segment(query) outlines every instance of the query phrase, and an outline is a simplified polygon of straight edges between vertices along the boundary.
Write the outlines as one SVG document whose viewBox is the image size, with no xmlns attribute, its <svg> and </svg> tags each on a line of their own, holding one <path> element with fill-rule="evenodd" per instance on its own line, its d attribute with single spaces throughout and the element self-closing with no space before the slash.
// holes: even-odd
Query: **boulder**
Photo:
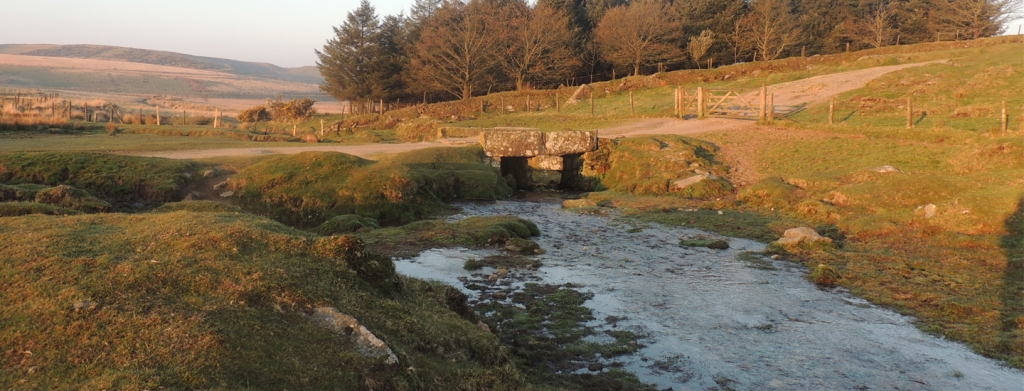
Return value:
<svg viewBox="0 0 1024 391">
<path fill-rule="evenodd" d="M 528 159 L 528 165 L 535 170 L 542 170 L 559 171 L 564 168 L 563 159 L 561 156 L 537 156 Z"/>
<path fill-rule="evenodd" d="M 316 135 L 312 134 L 305 134 L 301 136 L 302 141 L 308 143 L 319 143 L 319 139 Z"/>
<path fill-rule="evenodd" d="M 934 217 L 937 211 L 937 206 L 931 203 L 926 205 L 918 207 L 915 211 L 915 213 L 923 216 L 928 219 Z"/>
<path fill-rule="evenodd" d="M 573 208 L 592 207 L 596 207 L 599 205 L 595 201 L 588 199 L 575 199 L 571 200 L 567 200 L 563 202 L 563 208 Z"/>
<path fill-rule="evenodd" d="M 343 313 L 332 307 L 320 307 L 315 309 L 312 318 L 315 323 L 338 334 L 346 336 L 355 346 L 356 351 L 365 357 L 381 359 L 387 364 L 393 365 L 398 363 L 398 358 L 388 346 L 352 317 Z"/>
<path fill-rule="evenodd" d="M 544 144 L 544 133 L 538 130 L 493 130 L 480 133 L 480 143 L 485 152 L 488 156 L 529 157 L 537 156 L 543 154 Z"/>
<path fill-rule="evenodd" d="M 558 188 L 562 178 L 562 173 L 559 171 L 537 170 L 532 170 L 530 174 L 534 188 L 541 189 L 547 189 L 554 190 Z"/>
<path fill-rule="evenodd" d="M 699 174 L 683 179 L 677 180 L 672 182 L 670 190 L 675 191 L 682 190 L 699 182 L 709 177 L 709 174 Z"/>
<path fill-rule="evenodd" d="M 776 241 L 775 243 L 782 245 L 794 245 L 802 243 L 812 243 L 822 241 L 829 243 L 833 242 L 831 238 L 823 237 L 811 228 L 805 227 L 799 227 L 797 228 L 792 228 L 785 231 L 783 237 Z"/>
<path fill-rule="evenodd" d="M 571 105 L 577 103 L 582 99 L 589 97 L 593 90 L 591 86 L 587 84 L 583 84 L 572 94 L 566 102 L 567 105 Z"/>
<path fill-rule="evenodd" d="M 544 154 L 554 156 L 558 156 L 574 154 L 580 154 L 597 150 L 598 146 L 596 131 L 560 131 L 558 132 L 549 132 L 544 134 Z"/>
<path fill-rule="evenodd" d="M 883 166 L 877 167 L 872 170 L 881 173 L 903 173 L 903 171 L 893 166 L 889 165 L 885 165 Z"/>
</svg>

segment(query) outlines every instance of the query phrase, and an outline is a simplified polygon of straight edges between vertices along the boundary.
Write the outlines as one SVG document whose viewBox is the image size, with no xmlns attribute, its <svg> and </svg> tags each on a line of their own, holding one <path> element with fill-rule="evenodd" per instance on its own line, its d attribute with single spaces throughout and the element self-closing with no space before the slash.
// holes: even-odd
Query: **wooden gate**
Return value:
<svg viewBox="0 0 1024 391">
<path fill-rule="evenodd" d="M 769 93 L 766 88 L 762 87 L 759 93 L 745 96 L 736 90 L 697 88 L 692 92 L 680 87 L 676 91 L 675 101 L 676 105 L 675 113 L 677 117 L 682 118 L 693 116 L 699 119 L 710 117 L 723 118 L 746 119 L 762 121 L 767 120 L 774 120 L 776 116 L 785 117 L 800 110 L 802 106 L 779 106 L 774 104 L 773 94 Z"/>
</svg>

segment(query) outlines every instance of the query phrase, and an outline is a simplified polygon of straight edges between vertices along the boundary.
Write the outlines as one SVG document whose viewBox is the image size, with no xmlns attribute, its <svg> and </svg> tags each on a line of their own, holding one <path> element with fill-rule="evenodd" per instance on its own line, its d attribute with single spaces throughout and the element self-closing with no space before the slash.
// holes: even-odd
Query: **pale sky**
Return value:
<svg viewBox="0 0 1024 391">
<path fill-rule="evenodd" d="M 84 2 L 64 0 L 5 0 L 0 9 L 0 44 L 96 44 L 168 51 L 187 54 L 256 62 L 266 62 L 285 67 L 315 65 L 316 57 L 313 51 L 321 48 L 333 34 L 332 27 L 340 25 L 348 13 L 358 7 L 359 0 L 246 0 L 173 0 L 93 0 Z M 407 12 L 414 0 L 371 1 L 379 16 Z M 1008 22 L 1006 34 L 1016 34 L 1023 20 Z"/>
<path fill-rule="evenodd" d="M 359 0 L 246 0 L 173 0 L 94 0 L 88 1 L 50 0 L 4 0 L 0 10 L 0 44 L 96 44 L 168 51 L 187 54 L 256 62 L 266 62 L 285 67 L 315 65 L 314 49 L 320 49 L 334 34 L 332 28 L 344 22 L 347 13 L 359 7 Z M 371 1 L 379 16 L 407 12 L 414 0 Z"/>
</svg>

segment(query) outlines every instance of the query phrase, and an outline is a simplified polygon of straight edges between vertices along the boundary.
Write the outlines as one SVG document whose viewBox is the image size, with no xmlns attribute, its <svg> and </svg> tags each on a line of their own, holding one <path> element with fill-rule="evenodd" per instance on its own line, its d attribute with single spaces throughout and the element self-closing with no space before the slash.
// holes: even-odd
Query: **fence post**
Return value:
<svg viewBox="0 0 1024 391">
<path fill-rule="evenodd" d="M 835 100 L 835 96 L 832 96 L 830 101 L 829 108 L 829 118 L 828 116 L 829 125 L 833 125 L 834 123 L 834 118 Z"/>
<path fill-rule="evenodd" d="M 296 137 L 297 125 L 295 124 L 293 124 L 293 131 L 292 133 L 293 137 Z"/>
<path fill-rule="evenodd" d="M 760 98 L 760 102 L 759 121 L 763 121 L 766 120 L 767 98 L 767 87 L 763 84 L 761 89 Z"/>
<path fill-rule="evenodd" d="M 906 128 L 911 130 L 914 126 L 913 121 L 913 106 L 912 99 L 909 95 L 907 98 L 907 121 Z"/>
<path fill-rule="evenodd" d="M 185 110 L 183 110 L 182 122 L 182 126 L 186 126 L 187 122 L 186 120 L 187 116 L 187 114 Z"/>
<path fill-rule="evenodd" d="M 161 119 L 160 115 L 159 106 L 156 106 L 156 125 L 159 126 L 161 125 Z"/>
<path fill-rule="evenodd" d="M 557 91 L 556 94 L 555 100 L 556 112 L 559 113 L 560 113 L 560 95 Z"/>
<path fill-rule="evenodd" d="M 423 97 L 423 105 L 427 105 L 427 94 L 428 93 L 424 92 Z"/>
<path fill-rule="evenodd" d="M 770 93 L 768 96 L 768 114 L 767 112 L 768 117 L 768 121 L 774 121 L 774 93 Z"/>
<path fill-rule="evenodd" d="M 500 114 L 503 115 L 504 115 L 505 108 L 505 104 L 504 97 L 503 95 L 501 98 L 501 105 Z"/>
<path fill-rule="evenodd" d="M 591 90 L 589 94 L 591 116 L 593 117 L 595 113 L 594 106 L 594 89 L 591 85 Z"/>
<path fill-rule="evenodd" d="M 674 116 L 678 116 L 679 110 L 679 95 L 678 93 L 679 89 L 677 85 L 677 88 L 673 90 L 674 104 L 673 111 L 674 109 L 673 114 Z"/>
<path fill-rule="evenodd" d="M 51 101 L 51 118 L 55 118 L 55 101 Z M 17 110 L 17 107 L 16 108 Z"/>
<path fill-rule="evenodd" d="M 629 102 L 630 104 L 631 116 L 635 116 L 634 103 L 632 90 L 629 93 Z"/>
<path fill-rule="evenodd" d="M 86 122 L 90 122 L 89 118 L 89 114 L 88 103 L 85 103 L 84 106 L 84 121 Z"/>
<path fill-rule="evenodd" d="M 706 107 L 705 96 L 705 91 L 704 87 L 697 87 L 697 112 L 698 119 L 704 119 L 706 115 L 705 111 Z"/>
<path fill-rule="evenodd" d="M 321 140 L 324 136 L 324 122 L 322 118 L 320 120 L 320 134 Z"/>
<path fill-rule="evenodd" d="M 72 119 L 72 103 L 69 99 L 68 104 L 67 111 L 67 115 L 68 121 L 71 121 Z"/>
<path fill-rule="evenodd" d="M 531 99 L 530 95 L 527 95 L 525 110 L 525 112 L 529 112 L 530 110 L 531 103 Z"/>
<path fill-rule="evenodd" d="M 113 123 L 113 118 L 114 118 L 113 114 L 114 108 L 112 103 L 110 104 L 109 105 L 109 115 L 108 120 L 109 123 Z"/>
<path fill-rule="evenodd" d="M 1008 125 L 1008 121 L 1006 105 L 1006 101 L 1004 100 L 1002 101 L 1001 114 L 1001 130 L 1004 136 L 1007 131 Z"/>
</svg>

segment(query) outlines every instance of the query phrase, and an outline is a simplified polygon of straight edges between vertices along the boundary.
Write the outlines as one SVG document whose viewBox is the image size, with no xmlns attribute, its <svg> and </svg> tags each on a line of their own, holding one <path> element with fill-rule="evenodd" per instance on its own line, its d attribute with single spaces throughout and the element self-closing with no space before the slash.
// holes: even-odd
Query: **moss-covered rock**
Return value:
<svg viewBox="0 0 1024 391">
<path fill-rule="evenodd" d="M 364 217 L 357 215 L 340 215 L 332 218 L 323 224 L 316 228 L 315 232 L 321 235 L 329 236 L 344 233 L 351 233 L 366 230 L 371 230 L 379 228 L 379 224 L 375 219 Z"/>
</svg>

